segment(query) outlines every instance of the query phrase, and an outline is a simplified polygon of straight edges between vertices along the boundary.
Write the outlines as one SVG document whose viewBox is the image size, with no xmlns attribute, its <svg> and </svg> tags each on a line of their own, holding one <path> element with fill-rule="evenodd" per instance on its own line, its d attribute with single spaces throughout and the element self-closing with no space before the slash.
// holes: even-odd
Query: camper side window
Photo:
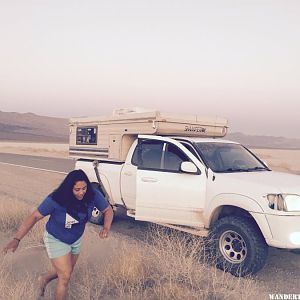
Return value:
<svg viewBox="0 0 300 300">
<path fill-rule="evenodd" d="M 97 127 L 77 127 L 76 134 L 76 144 L 79 145 L 96 145 L 97 143 Z"/>
</svg>

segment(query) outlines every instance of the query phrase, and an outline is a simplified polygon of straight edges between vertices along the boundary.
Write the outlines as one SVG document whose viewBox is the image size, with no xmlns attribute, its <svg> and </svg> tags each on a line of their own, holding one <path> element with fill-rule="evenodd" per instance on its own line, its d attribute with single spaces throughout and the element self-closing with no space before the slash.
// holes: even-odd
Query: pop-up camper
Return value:
<svg viewBox="0 0 300 300">
<path fill-rule="evenodd" d="M 128 151 L 138 134 L 146 134 L 166 136 L 214 137 L 221 137 L 225 136 L 228 126 L 226 119 L 215 117 L 215 118 L 196 116 L 198 115 L 185 115 L 166 113 L 155 111 L 147 111 L 143 109 L 120 109 L 114 111 L 111 117 L 97 117 L 75 118 L 70 119 L 70 144 L 69 153 L 71 157 L 80 158 L 84 157 L 105 160 L 125 161 Z"/>
</svg>

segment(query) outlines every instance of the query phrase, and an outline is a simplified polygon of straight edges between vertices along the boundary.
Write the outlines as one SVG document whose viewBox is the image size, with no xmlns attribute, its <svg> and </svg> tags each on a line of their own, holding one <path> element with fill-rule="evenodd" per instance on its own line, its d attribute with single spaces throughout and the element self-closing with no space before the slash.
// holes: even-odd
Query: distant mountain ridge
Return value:
<svg viewBox="0 0 300 300">
<path fill-rule="evenodd" d="M 231 133 L 227 134 L 225 138 L 229 140 L 232 140 L 240 143 L 248 147 L 253 148 L 261 148 L 284 149 L 300 149 L 300 139 L 291 138 L 279 137 L 269 136 L 249 135 L 238 132 L 236 133 Z"/>
<path fill-rule="evenodd" d="M 17 141 L 45 142 L 68 143 L 69 134 L 68 123 L 68 119 L 63 118 L 49 117 L 45 116 L 41 116 L 31 113 L 27 113 L 5 112 L 0 111 L 0 140 Z"/>
<path fill-rule="evenodd" d="M 36 115 L 32 113 L 27 113 L 5 112 L 0 111 L 0 140 L 13 141 L 45 142 L 62 143 L 68 143 L 69 136 L 68 119 Z M 300 139 L 294 139 L 290 138 L 269 136 L 249 135 L 239 132 L 234 133 L 228 133 L 225 138 L 231 140 L 239 142 L 251 148 L 267 148 L 290 149 L 300 149 Z"/>
</svg>

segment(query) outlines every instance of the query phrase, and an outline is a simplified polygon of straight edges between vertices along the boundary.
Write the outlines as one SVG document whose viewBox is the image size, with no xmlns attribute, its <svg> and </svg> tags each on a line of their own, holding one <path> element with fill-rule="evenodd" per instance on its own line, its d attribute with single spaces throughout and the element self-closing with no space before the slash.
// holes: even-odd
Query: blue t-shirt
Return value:
<svg viewBox="0 0 300 300">
<path fill-rule="evenodd" d="M 78 213 L 76 219 L 72 216 L 67 213 L 66 208 L 61 206 L 49 196 L 38 206 L 38 211 L 44 216 L 51 215 L 46 225 L 46 231 L 64 243 L 71 244 L 78 240 L 82 235 L 84 231 L 86 224 L 90 218 L 92 214 L 93 208 L 96 207 L 101 212 L 105 210 L 109 205 L 108 203 L 100 191 L 94 190 L 94 196 L 87 209 L 87 213 L 81 212 Z"/>
</svg>

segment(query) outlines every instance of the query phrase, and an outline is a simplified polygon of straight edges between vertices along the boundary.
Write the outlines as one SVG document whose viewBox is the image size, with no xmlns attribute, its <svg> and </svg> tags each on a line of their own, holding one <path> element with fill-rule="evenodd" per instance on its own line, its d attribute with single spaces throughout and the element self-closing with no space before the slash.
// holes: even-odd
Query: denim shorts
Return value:
<svg viewBox="0 0 300 300">
<path fill-rule="evenodd" d="M 52 259 L 60 257 L 66 255 L 67 253 L 71 253 L 75 255 L 80 253 L 81 241 L 81 237 L 76 241 L 72 244 L 67 244 L 57 239 L 52 235 L 45 231 L 44 236 L 44 242 L 49 258 Z"/>
</svg>

